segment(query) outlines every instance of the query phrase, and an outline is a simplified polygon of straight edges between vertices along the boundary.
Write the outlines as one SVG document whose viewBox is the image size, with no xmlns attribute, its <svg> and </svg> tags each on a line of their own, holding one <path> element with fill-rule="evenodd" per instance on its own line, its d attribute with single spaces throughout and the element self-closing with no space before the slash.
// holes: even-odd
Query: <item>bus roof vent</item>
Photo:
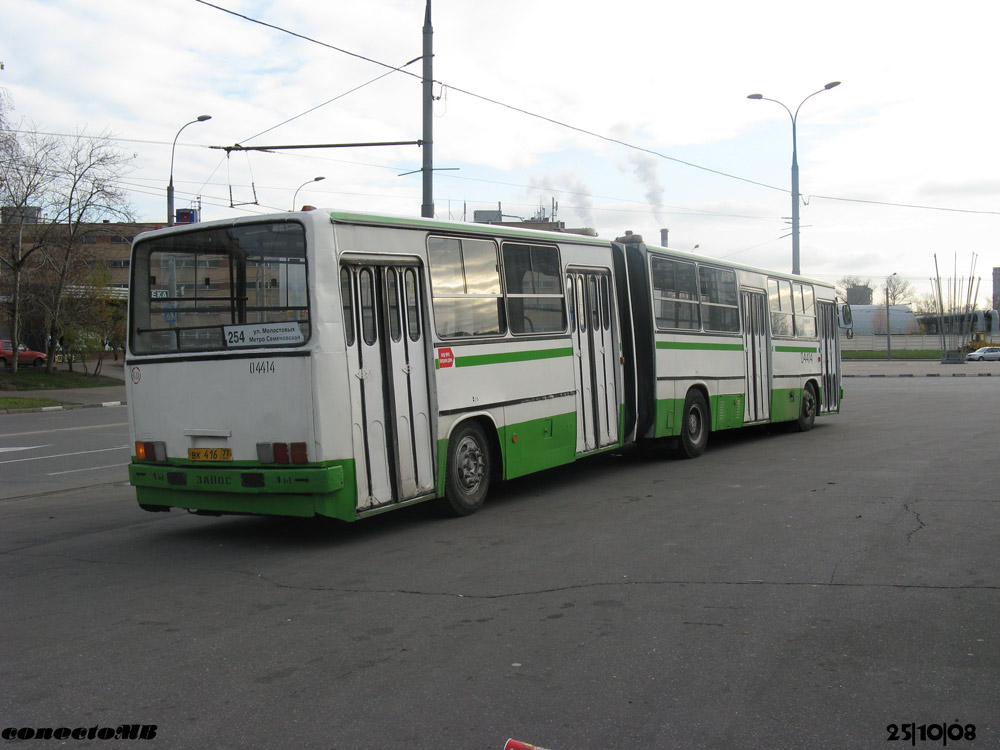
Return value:
<svg viewBox="0 0 1000 750">
<path fill-rule="evenodd" d="M 623 236 L 617 238 L 616 241 L 620 243 L 631 244 L 638 244 L 643 242 L 642 235 L 634 234 L 631 230 L 627 230 Z"/>
</svg>

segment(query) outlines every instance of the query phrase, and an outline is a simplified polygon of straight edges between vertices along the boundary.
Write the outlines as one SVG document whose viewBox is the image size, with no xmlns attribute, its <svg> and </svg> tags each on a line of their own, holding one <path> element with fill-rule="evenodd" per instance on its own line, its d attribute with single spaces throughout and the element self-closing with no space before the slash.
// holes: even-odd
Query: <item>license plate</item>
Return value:
<svg viewBox="0 0 1000 750">
<path fill-rule="evenodd" d="M 232 461 L 232 450 L 229 448 L 190 448 L 188 451 L 188 459 L 194 461 Z"/>
</svg>

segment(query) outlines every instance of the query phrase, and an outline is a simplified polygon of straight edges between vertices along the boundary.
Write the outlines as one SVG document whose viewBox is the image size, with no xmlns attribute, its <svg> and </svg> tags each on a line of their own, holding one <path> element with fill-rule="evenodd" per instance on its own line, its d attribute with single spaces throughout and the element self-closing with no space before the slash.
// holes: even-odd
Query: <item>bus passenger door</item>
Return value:
<svg viewBox="0 0 1000 750">
<path fill-rule="evenodd" d="M 351 375 L 351 399 L 352 429 L 359 511 L 412 498 L 433 492 L 433 465 L 426 356 L 424 341 L 420 272 L 418 264 L 368 265 L 345 265 L 341 271 L 348 364 Z"/>
<path fill-rule="evenodd" d="M 820 413 L 840 411 L 840 391 L 841 377 L 839 347 L 839 335 L 837 307 L 835 303 L 819 302 L 817 306 L 818 310 L 822 383 L 822 393 L 820 407 Z"/>
<path fill-rule="evenodd" d="M 572 334 L 574 347 L 577 423 L 577 453 L 583 453 L 619 443 L 618 406 L 616 378 L 618 353 L 615 338 L 613 288 L 609 271 L 570 271 L 567 277 L 567 294 L 570 300 Z"/>
<path fill-rule="evenodd" d="M 741 295 L 745 365 L 746 376 L 745 383 L 745 405 L 744 422 L 749 423 L 769 420 L 770 416 L 771 379 L 768 336 L 768 304 L 766 295 L 761 292 L 742 290 Z"/>
</svg>

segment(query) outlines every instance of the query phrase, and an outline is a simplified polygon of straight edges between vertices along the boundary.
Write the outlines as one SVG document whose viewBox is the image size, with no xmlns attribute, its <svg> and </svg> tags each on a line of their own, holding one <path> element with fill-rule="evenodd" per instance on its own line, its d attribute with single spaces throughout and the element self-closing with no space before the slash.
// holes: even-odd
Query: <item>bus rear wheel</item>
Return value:
<svg viewBox="0 0 1000 750">
<path fill-rule="evenodd" d="M 811 383 L 807 383 L 803 390 L 801 403 L 800 414 L 797 420 L 797 427 L 800 432 L 806 432 L 812 429 L 817 414 L 818 404 L 818 399 L 814 385 Z"/>
<path fill-rule="evenodd" d="M 697 390 L 690 390 L 687 395 L 685 400 L 679 444 L 679 452 L 682 458 L 695 458 L 703 454 L 707 446 L 710 429 L 710 417 L 705 399 L 701 392 Z"/>
<path fill-rule="evenodd" d="M 481 426 L 475 422 L 468 422 L 458 428 L 449 441 L 445 485 L 445 498 L 452 513 L 461 516 L 469 515 L 475 512 L 482 506 L 489 488 L 492 469 L 489 444 Z"/>
</svg>

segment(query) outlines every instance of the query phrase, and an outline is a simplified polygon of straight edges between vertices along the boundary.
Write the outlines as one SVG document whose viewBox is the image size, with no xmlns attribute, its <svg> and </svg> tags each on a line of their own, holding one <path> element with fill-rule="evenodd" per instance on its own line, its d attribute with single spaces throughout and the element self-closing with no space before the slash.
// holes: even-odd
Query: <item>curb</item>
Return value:
<svg viewBox="0 0 1000 750">
<path fill-rule="evenodd" d="M 35 413 L 61 411 L 92 408 L 116 407 L 125 406 L 126 401 L 110 401 L 94 404 L 67 404 L 55 406 L 41 407 L 35 407 L 16 409 L 0 409 L 0 414 L 14 414 Z"/>
<path fill-rule="evenodd" d="M 991 377 L 995 374 L 990 372 L 988 373 L 974 373 L 976 374 L 960 373 L 943 374 L 937 373 L 928 373 L 921 375 L 916 375 L 912 373 L 890 374 L 842 374 L 842 378 L 912 378 L 917 377 L 940 378 L 962 378 Z"/>
</svg>

